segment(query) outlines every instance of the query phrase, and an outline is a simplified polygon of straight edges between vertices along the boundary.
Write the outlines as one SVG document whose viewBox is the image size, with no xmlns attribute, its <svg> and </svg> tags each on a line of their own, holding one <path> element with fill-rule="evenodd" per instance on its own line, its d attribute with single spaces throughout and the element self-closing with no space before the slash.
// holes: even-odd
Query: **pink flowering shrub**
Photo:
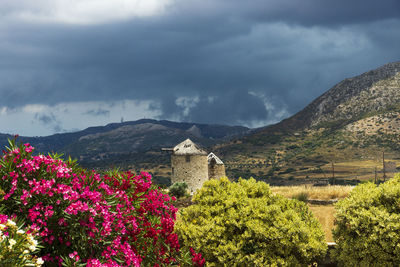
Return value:
<svg viewBox="0 0 400 267">
<path fill-rule="evenodd" d="M 39 256 L 48 264 L 54 264 L 72 266 L 85 263 L 89 266 L 157 266 L 192 262 L 189 253 L 180 253 L 177 235 L 173 232 L 177 209 L 172 206 L 170 197 L 160 192 L 152 186 L 151 177 L 146 172 L 136 176 L 130 172 L 111 172 L 103 176 L 95 172 L 82 169 L 71 159 L 64 161 L 57 155 L 33 155 L 33 147 L 28 144 L 16 146 L 14 141 L 10 141 L 10 146 L 0 159 L 0 187 L 4 192 L 0 205 L 6 209 L 5 213 L 24 220 L 31 230 L 37 233 L 43 246 Z M 192 258 L 193 264 L 203 261 L 200 255 Z"/>
</svg>

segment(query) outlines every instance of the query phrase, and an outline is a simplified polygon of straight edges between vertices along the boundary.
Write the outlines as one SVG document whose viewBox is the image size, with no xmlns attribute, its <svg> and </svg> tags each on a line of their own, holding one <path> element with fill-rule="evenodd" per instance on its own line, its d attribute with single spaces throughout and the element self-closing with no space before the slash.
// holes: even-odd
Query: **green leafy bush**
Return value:
<svg viewBox="0 0 400 267">
<path fill-rule="evenodd" d="M 247 180 L 241 179 L 236 183 L 231 183 L 226 177 L 219 180 L 211 180 L 204 183 L 203 188 L 197 191 L 193 198 L 195 204 L 182 210 L 176 225 L 176 231 L 181 238 L 184 246 L 195 247 L 201 251 L 209 266 L 233 265 L 238 266 L 299 266 L 312 264 L 325 255 L 327 248 L 323 231 L 318 221 L 313 217 L 306 204 L 279 196 L 273 195 L 268 185 L 263 182 L 257 182 L 253 179 Z"/>
<path fill-rule="evenodd" d="M 303 202 L 307 202 L 307 201 L 309 197 L 308 193 L 306 192 L 301 192 L 293 196 L 293 198 Z"/>
<path fill-rule="evenodd" d="M 400 266 L 400 175 L 393 179 L 385 183 L 378 186 L 371 183 L 363 184 L 359 185 L 351 191 L 350 195 L 336 204 L 336 227 L 333 232 L 337 247 L 334 252 L 334 256 L 338 262 L 347 266 Z"/>
<path fill-rule="evenodd" d="M 41 266 L 44 262 L 41 258 L 33 255 L 37 253 L 39 247 L 37 241 L 33 235 L 29 233 L 27 233 L 27 229 L 23 229 L 22 224 L 17 224 L 6 215 L 0 213 L 0 266 L 4 267 L 25 266 Z"/>
<path fill-rule="evenodd" d="M 178 183 L 174 183 L 169 189 L 169 195 L 173 196 L 177 198 L 180 198 L 186 195 L 187 194 L 187 190 L 188 186 L 185 182 L 176 182 Z"/>
</svg>

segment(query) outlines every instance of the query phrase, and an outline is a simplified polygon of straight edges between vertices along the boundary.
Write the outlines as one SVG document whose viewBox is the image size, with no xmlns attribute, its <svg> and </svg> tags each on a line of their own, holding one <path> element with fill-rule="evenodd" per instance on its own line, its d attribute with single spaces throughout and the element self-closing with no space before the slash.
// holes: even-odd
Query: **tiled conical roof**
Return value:
<svg viewBox="0 0 400 267">
<path fill-rule="evenodd" d="M 215 154 L 211 152 L 208 156 L 208 164 L 210 164 L 211 160 L 214 159 L 215 159 L 215 163 L 219 165 L 223 165 L 224 164 Z"/>
<path fill-rule="evenodd" d="M 173 150 L 175 155 L 207 155 L 207 153 L 189 139 L 187 139 L 176 146 L 175 146 Z"/>
</svg>

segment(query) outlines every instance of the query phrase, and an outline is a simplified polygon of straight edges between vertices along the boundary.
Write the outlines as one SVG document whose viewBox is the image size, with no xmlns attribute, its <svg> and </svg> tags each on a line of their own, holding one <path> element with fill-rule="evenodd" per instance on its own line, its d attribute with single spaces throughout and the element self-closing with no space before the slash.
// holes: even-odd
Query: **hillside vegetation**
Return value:
<svg viewBox="0 0 400 267">
<path fill-rule="evenodd" d="M 301 111 L 293 116 L 277 124 L 260 129 L 246 136 L 215 147 L 217 152 L 225 161 L 227 165 L 227 176 L 232 177 L 253 177 L 274 184 L 318 183 L 321 179 L 332 184 L 354 184 L 363 180 L 386 179 L 392 177 L 400 164 L 400 83 L 400 62 L 396 62 L 343 81 L 339 83 L 315 100 Z"/>
</svg>

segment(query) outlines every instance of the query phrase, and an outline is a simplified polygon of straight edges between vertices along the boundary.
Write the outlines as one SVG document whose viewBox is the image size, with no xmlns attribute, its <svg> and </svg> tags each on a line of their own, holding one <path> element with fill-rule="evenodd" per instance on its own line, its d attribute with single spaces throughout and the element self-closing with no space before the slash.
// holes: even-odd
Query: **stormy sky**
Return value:
<svg viewBox="0 0 400 267">
<path fill-rule="evenodd" d="M 0 133 L 6 133 L 33 136 L 80 130 L 90 126 L 104 125 L 108 123 L 148 118 L 257 127 L 277 122 L 295 113 L 340 81 L 378 67 L 386 63 L 400 60 L 400 0 L 248 0 L 50 0 L 1 0 L 0 5 Z"/>
</svg>

